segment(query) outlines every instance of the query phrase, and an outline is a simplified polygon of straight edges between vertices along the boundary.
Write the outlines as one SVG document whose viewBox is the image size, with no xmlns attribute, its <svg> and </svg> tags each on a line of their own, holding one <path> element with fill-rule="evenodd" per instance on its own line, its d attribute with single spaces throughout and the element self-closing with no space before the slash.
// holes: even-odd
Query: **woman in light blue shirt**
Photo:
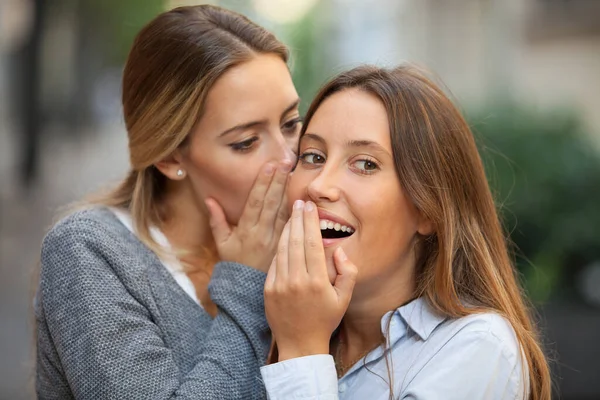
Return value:
<svg viewBox="0 0 600 400">
<path fill-rule="evenodd" d="M 288 185 L 288 198 L 295 200 L 292 216 L 283 233 L 265 285 L 266 314 L 277 345 L 272 354 L 272 363 L 260 369 L 270 399 L 536 399 L 550 399 L 551 385 L 547 362 L 539 345 L 537 333 L 522 296 L 473 135 L 457 108 L 435 84 L 411 67 L 402 66 L 391 70 L 372 67 L 359 67 L 336 77 L 320 91 L 306 115 L 299 148 L 299 162 Z"/>
</svg>

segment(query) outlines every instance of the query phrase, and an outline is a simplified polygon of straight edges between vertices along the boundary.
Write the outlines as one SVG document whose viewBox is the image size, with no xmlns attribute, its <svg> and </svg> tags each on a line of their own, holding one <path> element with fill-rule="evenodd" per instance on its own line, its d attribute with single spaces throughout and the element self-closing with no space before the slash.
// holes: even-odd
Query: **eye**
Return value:
<svg viewBox="0 0 600 400">
<path fill-rule="evenodd" d="M 362 159 L 354 162 L 353 165 L 356 169 L 358 173 L 364 174 L 366 175 L 371 174 L 375 172 L 380 169 L 379 165 L 374 161 L 370 159 Z"/>
<path fill-rule="evenodd" d="M 302 154 L 301 154 L 299 158 L 302 163 L 305 164 L 311 164 L 315 165 L 324 164 L 325 162 L 325 157 L 317 153 L 313 152 L 306 152 Z"/>
<path fill-rule="evenodd" d="M 258 139 L 258 137 L 252 137 L 243 141 L 230 144 L 229 145 L 234 151 L 241 152 L 246 152 L 252 149 L 254 144 Z"/>
<path fill-rule="evenodd" d="M 301 126 L 303 119 L 302 117 L 298 117 L 288 121 L 282 125 L 282 130 L 285 134 L 289 134 L 291 135 L 296 134 Z"/>
</svg>

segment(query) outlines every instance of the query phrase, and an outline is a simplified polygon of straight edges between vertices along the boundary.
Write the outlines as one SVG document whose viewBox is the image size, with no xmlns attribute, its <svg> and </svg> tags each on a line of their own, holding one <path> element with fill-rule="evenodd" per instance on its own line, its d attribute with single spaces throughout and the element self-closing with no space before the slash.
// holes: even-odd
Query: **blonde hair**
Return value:
<svg viewBox="0 0 600 400">
<path fill-rule="evenodd" d="M 153 166 L 184 144 L 189 133 L 201 118 L 208 91 L 226 70 L 249 60 L 257 54 L 273 54 L 279 56 L 284 62 L 288 61 L 288 49 L 269 32 L 240 14 L 213 5 L 198 5 L 178 8 L 162 13 L 144 27 L 136 37 L 126 63 L 123 75 L 122 88 L 123 113 L 128 136 L 131 169 L 127 176 L 115 189 L 92 199 L 91 203 L 128 209 L 131 213 L 135 229 L 141 241 L 158 254 L 163 251 L 150 235 L 150 227 L 159 226 L 164 217 L 161 202 L 165 194 L 166 178 Z"/>
<path fill-rule="evenodd" d="M 417 266 L 417 296 L 426 298 L 435 310 L 448 317 L 457 318 L 480 312 L 496 312 L 508 320 L 513 328 L 522 349 L 528 369 L 530 385 L 530 398 L 534 400 L 546 400 L 551 398 L 551 379 L 547 361 L 539 343 L 539 338 L 528 307 L 519 286 L 501 225 L 471 130 L 461 114 L 441 89 L 414 67 L 401 66 L 391 70 L 368 66 L 363 66 L 338 75 L 323 87 L 313 101 L 306 115 L 302 135 L 308 126 L 312 117 L 323 101 L 333 94 L 351 88 L 356 88 L 376 96 L 384 105 L 388 115 L 395 167 L 402 186 L 406 194 L 421 213 L 433 223 L 436 233 L 420 239 Z"/>
</svg>

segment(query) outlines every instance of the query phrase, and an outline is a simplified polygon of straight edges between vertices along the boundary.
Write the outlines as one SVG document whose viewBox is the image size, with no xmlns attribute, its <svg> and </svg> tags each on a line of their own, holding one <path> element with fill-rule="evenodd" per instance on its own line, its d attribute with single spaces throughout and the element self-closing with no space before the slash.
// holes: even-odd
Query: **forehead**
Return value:
<svg viewBox="0 0 600 400">
<path fill-rule="evenodd" d="M 279 113 L 296 100 L 298 96 L 294 86 L 287 66 L 283 60 L 276 55 L 268 54 L 260 54 L 248 61 L 234 67 L 224 73 L 216 82 L 210 90 L 206 102 L 205 115 L 216 123 L 229 125 L 248 122 L 248 118 L 255 119 L 267 117 L 269 113 Z"/>
<path fill-rule="evenodd" d="M 387 112 L 381 100 L 375 96 L 362 90 L 352 88 L 335 93 L 322 102 L 309 122 L 306 132 L 317 134 L 328 142 L 345 142 L 349 140 L 368 140 L 376 142 L 387 149 L 391 149 L 390 131 Z"/>
</svg>

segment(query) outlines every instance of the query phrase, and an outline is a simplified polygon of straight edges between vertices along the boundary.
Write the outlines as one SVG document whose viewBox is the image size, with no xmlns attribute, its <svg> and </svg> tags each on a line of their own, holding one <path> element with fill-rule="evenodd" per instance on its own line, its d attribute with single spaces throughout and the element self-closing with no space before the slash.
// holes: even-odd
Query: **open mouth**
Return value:
<svg viewBox="0 0 600 400">
<path fill-rule="evenodd" d="M 355 232 L 354 228 L 349 226 L 345 225 L 325 219 L 320 219 L 320 225 L 322 237 L 324 239 L 337 239 L 346 238 L 350 236 Z"/>
</svg>

